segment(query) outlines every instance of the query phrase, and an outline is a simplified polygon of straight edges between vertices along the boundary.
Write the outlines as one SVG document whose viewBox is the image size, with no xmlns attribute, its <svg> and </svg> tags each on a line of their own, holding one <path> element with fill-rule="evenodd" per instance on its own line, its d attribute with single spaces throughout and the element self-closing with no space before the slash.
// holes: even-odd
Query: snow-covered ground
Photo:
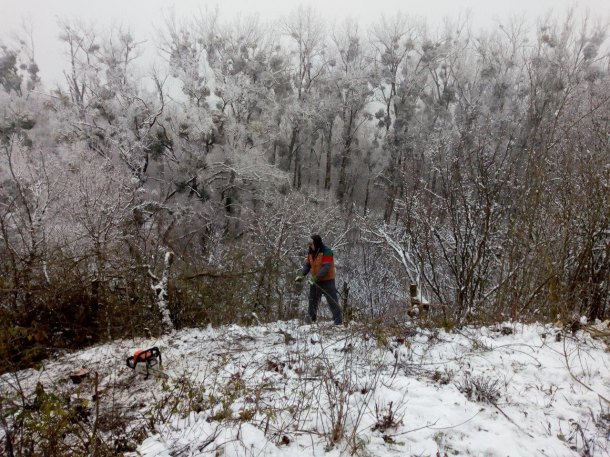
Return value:
<svg viewBox="0 0 610 457">
<path fill-rule="evenodd" d="M 591 336 L 609 333 L 608 322 L 571 333 L 549 325 L 508 324 L 491 328 L 463 329 L 449 333 L 404 326 L 391 329 L 353 324 L 348 329 L 324 324 L 312 326 L 293 321 L 252 327 L 235 326 L 183 330 L 159 339 L 114 342 L 49 360 L 41 370 L 27 370 L 0 378 L 0 389 L 6 392 L 20 385 L 24 392 L 33 392 L 38 382 L 46 389 L 71 389 L 79 395 L 94 389 L 92 377 L 78 386 L 65 379 L 71 370 L 83 366 L 98 373 L 100 408 L 120 407 L 129 410 L 130 424 L 127 430 L 146 430 L 136 449 L 126 456 L 323 456 L 356 455 L 367 456 L 610 456 L 610 355 L 605 341 Z M 162 371 L 147 379 L 125 366 L 125 358 L 138 347 L 159 347 L 163 357 Z"/>
</svg>

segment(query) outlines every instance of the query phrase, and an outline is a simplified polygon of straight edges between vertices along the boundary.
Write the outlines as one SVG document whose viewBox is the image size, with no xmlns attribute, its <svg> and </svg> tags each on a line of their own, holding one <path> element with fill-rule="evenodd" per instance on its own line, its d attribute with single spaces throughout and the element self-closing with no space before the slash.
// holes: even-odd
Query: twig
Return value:
<svg viewBox="0 0 610 457">
<path fill-rule="evenodd" d="M 495 402 L 491 402 L 491 403 L 503 416 L 519 430 L 529 436 L 530 438 L 534 438 L 535 437 L 524 430 L 506 414 Z"/>
<path fill-rule="evenodd" d="M 563 354 L 565 359 L 566 367 L 572 379 L 585 388 L 590 391 L 596 394 L 600 399 L 604 401 L 610 406 L 610 400 L 609 400 L 597 392 L 589 386 L 585 384 L 574 375 L 570 368 L 569 361 L 567 354 L 566 344 L 565 343 L 566 339 L 564 336 L 563 341 Z"/>
<path fill-rule="evenodd" d="M 448 427 L 436 428 L 430 427 L 438 422 L 438 418 L 436 421 L 430 424 L 403 432 L 395 434 L 389 436 L 393 438 L 394 437 L 404 435 L 413 432 L 428 428 L 435 430 L 438 430 L 446 428 L 454 428 L 452 427 Z M 472 419 L 473 418 L 471 418 L 464 422 L 465 423 Z M 459 424 L 454 427 L 456 427 L 463 424 Z"/>
</svg>

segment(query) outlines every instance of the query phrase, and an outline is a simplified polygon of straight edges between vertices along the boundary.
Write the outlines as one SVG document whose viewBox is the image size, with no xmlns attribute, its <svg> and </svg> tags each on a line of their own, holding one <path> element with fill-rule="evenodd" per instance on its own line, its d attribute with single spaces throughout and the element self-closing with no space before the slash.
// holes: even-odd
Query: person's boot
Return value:
<svg viewBox="0 0 610 457">
<path fill-rule="evenodd" d="M 316 323 L 317 319 L 312 317 L 308 315 L 305 317 L 305 322 L 307 325 L 311 325 Z"/>
</svg>

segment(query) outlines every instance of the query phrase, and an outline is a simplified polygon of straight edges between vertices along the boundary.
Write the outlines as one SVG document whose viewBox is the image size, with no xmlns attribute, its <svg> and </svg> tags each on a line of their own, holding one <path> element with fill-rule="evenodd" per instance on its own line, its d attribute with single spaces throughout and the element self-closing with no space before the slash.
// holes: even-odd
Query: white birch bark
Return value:
<svg viewBox="0 0 610 457">
<path fill-rule="evenodd" d="M 173 259 L 173 253 L 169 250 L 165 255 L 163 273 L 161 279 L 156 284 L 152 284 L 151 287 L 155 293 L 157 300 L 157 305 L 161 314 L 164 333 L 171 333 L 174 329 L 174 325 L 171 319 L 168 307 L 168 286 L 170 270 Z M 158 279 L 151 274 L 152 278 L 156 280 Z"/>
</svg>

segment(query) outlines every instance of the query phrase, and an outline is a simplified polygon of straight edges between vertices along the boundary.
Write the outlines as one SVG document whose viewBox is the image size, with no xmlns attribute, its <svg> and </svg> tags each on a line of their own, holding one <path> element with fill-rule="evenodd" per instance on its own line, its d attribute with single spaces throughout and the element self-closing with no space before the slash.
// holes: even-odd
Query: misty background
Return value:
<svg viewBox="0 0 610 457">
<path fill-rule="evenodd" d="M 276 22 L 299 6 L 308 6 L 320 11 L 325 20 L 331 23 L 348 17 L 366 26 L 383 14 L 390 16 L 398 12 L 421 18 L 436 26 L 446 19 L 466 15 L 470 17 L 475 27 L 495 27 L 503 20 L 511 16 L 520 17 L 532 26 L 541 18 L 548 14 L 573 8 L 581 13 L 587 12 L 596 19 L 607 20 L 610 16 L 610 7 L 605 0 L 516 0 L 508 2 L 493 0 L 433 0 L 424 2 L 389 0 L 373 2 L 361 0 L 328 2 L 320 0 L 304 2 L 295 0 L 278 2 L 270 0 L 226 0 L 222 2 L 187 0 L 172 2 L 157 0 L 110 1 L 95 3 L 85 3 L 75 0 L 59 0 L 51 2 L 40 0 L 26 0 L 18 1 L 3 0 L 0 4 L 0 26 L 3 41 L 9 41 L 24 28 L 30 29 L 34 41 L 36 58 L 44 81 L 48 85 L 62 84 L 65 59 L 57 44 L 60 31 L 59 22 L 66 19 L 77 20 L 103 31 L 115 26 L 128 27 L 140 41 L 144 42 L 146 66 L 157 61 L 158 31 L 169 16 L 188 17 L 201 11 L 217 9 L 224 20 L 240 15 L 256 15 L 263 21 Z"/>
</svg>

